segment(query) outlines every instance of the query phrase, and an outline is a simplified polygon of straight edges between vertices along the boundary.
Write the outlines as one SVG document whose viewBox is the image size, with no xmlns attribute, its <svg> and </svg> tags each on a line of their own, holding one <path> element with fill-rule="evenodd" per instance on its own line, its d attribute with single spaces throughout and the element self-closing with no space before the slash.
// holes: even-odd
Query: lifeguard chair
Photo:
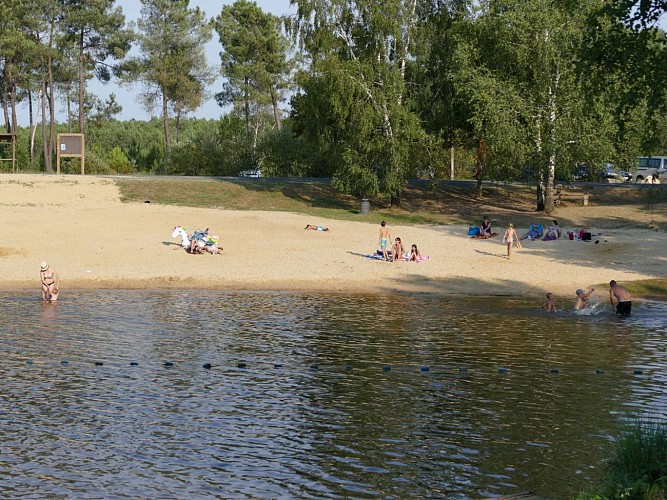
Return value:
<svg viewBox="0 0 667 500">
<path fill-rule="evenodd" d="M 11 161 L 12 167 L 12 173 L 16 173 L 16 145 L 17 135 L 14 133 L 2 133 L 0 136 L 0 145 L 11 145 L 11 157 L 0 158 L 0 161 Z"/>
</svg>

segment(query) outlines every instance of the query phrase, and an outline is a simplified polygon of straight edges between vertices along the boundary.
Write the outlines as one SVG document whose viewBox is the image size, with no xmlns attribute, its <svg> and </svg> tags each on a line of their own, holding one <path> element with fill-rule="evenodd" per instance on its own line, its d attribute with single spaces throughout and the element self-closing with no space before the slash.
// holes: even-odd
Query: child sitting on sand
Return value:
<svg viewBox="0 0 667 500">
<path fill-rule="evenodd" d="M 410 254 L 408 260 L 409 261 L 413 261 L 418 262 L 422 260 L 421 254 L 420 254 L 416 244 L 412 244 Z"/>
<path fill-rule="evenodd" d="M 392 247 L 392 254 L 393 262 L 396 262 L 403 259 L 403 255 L 405 251 L 400 237 L 396 237 L 394 243 Z"/>
</svg>

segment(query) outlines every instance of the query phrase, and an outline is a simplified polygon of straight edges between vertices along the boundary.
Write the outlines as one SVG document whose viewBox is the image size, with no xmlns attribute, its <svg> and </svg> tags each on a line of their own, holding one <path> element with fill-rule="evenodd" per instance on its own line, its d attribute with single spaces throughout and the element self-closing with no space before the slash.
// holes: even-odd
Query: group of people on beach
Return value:
<svg viewBox="0 0 667 500">
<path fill-rule="evenodd" d="M 384 261 L 388 261 L 397 262 L 402 260 L 418 262 L 422 260 L 422 257 L 416 244 L 412 244 L 409 252 L 406 252 L 404 248 L 400 237 L 396 237 L 390 249 L 389 248 L 389 243 L 391 240 L 391 236 L 385 220 L 381 221 L 379 235 L 379 246 Z"/>
<path fill-rule="evenodd" d="M 616 315 L 623 316 L 630 316 L 632 307 L 631 295 L 626 288 L 618 284 L 615 280 L 611 280 L 609 284 L 609 298 L 612 308 L 615 308 Z M 593 294 L 596 288 L 591 288 L 587 291 L 580 289 L 576 289 L 576 298 L 573 307 L 574 312 L 583 310 L 589 307 L 589 299 Z M 550 292 L 546 294 L 546 300 L 542 308 L 548 312 L 556 312 L 556 308 L 555 295 Z"/>
<path fill-rule="evenodd" d="M 545 241 L 559 239 L 561 236 L 562 232 L 558 224 L 557 220 L 552 220 L 552 222 L 547 228 L 543 235 L 541 231 L 542 226 L 531 225 L 526 233 L 519 237 L 514 227 L 513 223 L 510 222 L 503 235 L 503 241 L 507 246 L 507 259 L 511 260 L 513 247 L 516 242 L 517 248 L 522 248 L 521 240 L 533 240 L 541 238 Z M 478 228 L 479 232 L 478 238 L 484 239 L 488 239 L 498 235 L 492 229 L 491 220 L 489 216 L 484 216 L 482 223 Z"/>
<path fill-rule="evenodd" d="M 559 239 L 562 233 L 557 220 L 554 219 L 543 234 L 539 234 L 541 226 L 531 224 L 530 229 L 520 238 L 511 222 L 506 229 L 502 241 L 507 244 L 507 258 L 511 259 L 514 242 L 521 249 L 521 241 L 528 239 L 534 240 L 540 237 L 545 241 Z M 630 316 L 632 304 L 630 294 L 626 288 L 617 284 L 616 280 L 610 280 L 609 298 L 612 306 L 616 310 L 616 314 L 620 316 Z M 589 306 L 589 298 L 596 289 L 592 288 L 587 291 L 580 289 L 576 289 L 576 298 L 573 307 L 574 311 L 585 309 Z M 488 216 L 484 216 L 482 223 L 479 227 L 479 237 L 485 239 L 495 236 L 491 226 L 491 221 Z M 550 292 L 546 294 L 546 301 L 542 308 L 549 312 L 556 312 L 555 295 Z"/>
</svg>

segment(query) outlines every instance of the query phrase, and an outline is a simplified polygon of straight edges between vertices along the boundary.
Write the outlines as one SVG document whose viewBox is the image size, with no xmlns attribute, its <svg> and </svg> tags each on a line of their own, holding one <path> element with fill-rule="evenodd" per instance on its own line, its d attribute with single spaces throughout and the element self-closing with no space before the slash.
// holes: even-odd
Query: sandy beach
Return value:
<svg viewBox="0 0 667 500">
<path fill-rule="evenodd" d="M 593 234 L 592 242 L 571 241 L 566 238 L 551 242 L 529 241 L 508 260 L 501 235 L 491 240 L 470 239 L 464 226 L 399 226 L 388 222 L 392 238 L 399 235 L 406 246 L 416 242 L 428 261 L 387 263 L 366 258 L 376 250 L 380 219 L 372 223 L 326 220 L 291 213 L 188 208 L 144 203 L 123 203 L 112 179 L 95 177 L 10 174 L 0 177 L 1 222 L 7 230 L 0 249 L 3 277 L 0 283 L 1 290 L 33 289 L 39 294 L 39 264 L 46 259 L 61 276 L 61 297 L 71 289 L 194 288 L 230 290 L 281 290 L 359 293 L 417 293 L 526 296 L 542 297 L 549 290 L 562 299 L 574 298 L 575 290 L 615 279 L 620 282 L 665 277 L 665 238 L 662 232 L 588 227 Z M 175 224 L 187 228 L 188 232 L 209 227 L 224 249 L 221 255 L 189 255 L 171 235 Z M 330 232 L 304 230 L 305 224 L 328 225 Z M 516 228 L 521 235 L 526 228 Z"/>
</svg>

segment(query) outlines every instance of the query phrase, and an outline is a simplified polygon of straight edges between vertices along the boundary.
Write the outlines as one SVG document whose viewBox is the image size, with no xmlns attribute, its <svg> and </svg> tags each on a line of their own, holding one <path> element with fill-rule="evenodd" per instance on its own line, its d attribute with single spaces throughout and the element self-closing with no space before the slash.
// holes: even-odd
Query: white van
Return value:
<svg viewBox="0 0 667 500">
<path fill-rule="evenodd" d="M 643 182 L 650 176 L 653 178 L 662 174 L 667 170 L 667 156 L 653 156 L 649 157 L 639 157 L 639 165 L 637 170 L 634 175 L 634 177 L 636 182 Z"/>
</svg>

